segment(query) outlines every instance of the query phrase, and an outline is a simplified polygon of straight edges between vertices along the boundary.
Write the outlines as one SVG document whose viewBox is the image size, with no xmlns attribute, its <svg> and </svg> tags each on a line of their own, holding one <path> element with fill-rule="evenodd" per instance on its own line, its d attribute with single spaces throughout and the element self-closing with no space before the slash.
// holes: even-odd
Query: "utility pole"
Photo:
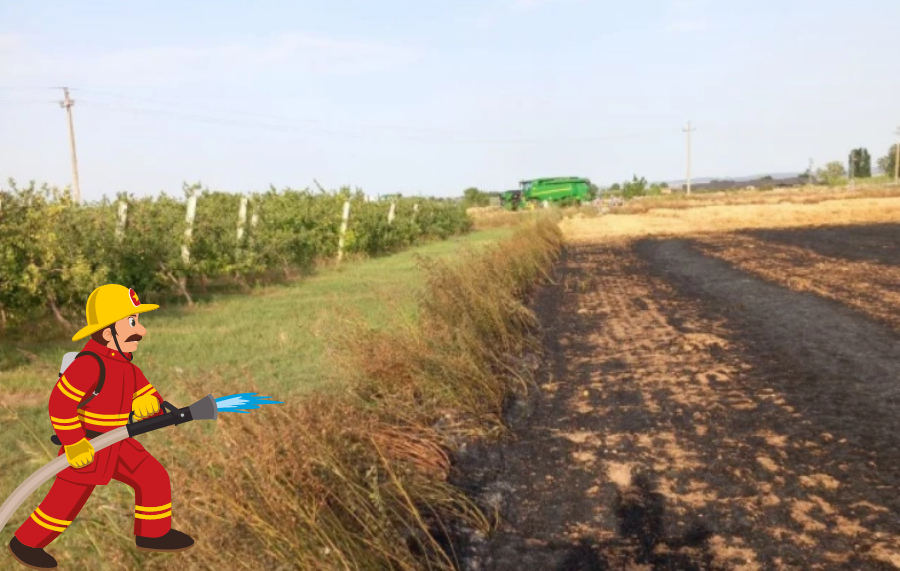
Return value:
<svg viewBox="0 0 900 571">
<path fill-rule="evenodd" d="M 810 158 L 809 161 L 807 184 L 810 185 L 814 184 L 814 175 L 813 170 L 814 162 L 813 158 Z"/>
<path fill-rule="evenodd" d="M 691 195 L 691 133 L 697 129 L 692 127 L 690 121 L 688 121 L 687 128 L 682 129 L 686 134 L 686 146 L 687 150 L 686 167 L 686 191 L 687 195 Z"/>
<path fill-rule="evenodd" d="M 81 198 L 77 160 L 74 128 L 72 114 L 72 107 L 75 103 L 70 97 L 68 88 L 63 87 L 65 100 L 60 102 L 61 107 L 66 109 L 68 118 L 68 124 L 72 166 L 73 172 L 73 194 L 72 198 L 75 204 L 80 204 Z"/>
<path fill-rule="evenodd" d="M 894 180 L 895 184 L 900 184 L 900 127 L 894 132 L 898 136 L 898 140 L 895 146 L 895 165 Z"/>
</svg>

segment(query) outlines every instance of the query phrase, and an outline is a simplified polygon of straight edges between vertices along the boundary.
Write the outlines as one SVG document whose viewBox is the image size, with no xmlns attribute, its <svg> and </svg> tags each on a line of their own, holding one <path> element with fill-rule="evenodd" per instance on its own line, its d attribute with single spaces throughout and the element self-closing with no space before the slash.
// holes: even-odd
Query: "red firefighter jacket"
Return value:
<svg viewBox="0 0 900 571">
<path fill-rule="evenodd" d="M 105 366 L 105 380 L 102 390 L 84 407 L 79 404 L 91 395 L 98 384 L 100 371 L 96 360 L 89 356 L 80 357 L 73 362 L 59 379 L 50 396 L 49 403 L 49 414 L 52 425 L 63 446 L 74 444 L 86 437 L 85 430 L 104 433 L 127 424 L 133 400 L 146 394 L 152 394 L 162 403 L 162 398 L 139 369 L 117 350 L 112 350 L 90 339 L 81 351 L 92 351 L 101 357 Z M 77 483 L 104 485 L 109 482 L 119 457 L 119 451 L 122 445 L 132 446 L 142 451 L 143 447 L 131 438 L 95 453 L 94 461 L 85 468 L 77 469 L 70 467 L 59 474 L 59 478 Z M 59 455 L 64 453 L 64 447 L 60 447 Z M 129 466 L 133 471 L 137 466 Z"/>
</svg>

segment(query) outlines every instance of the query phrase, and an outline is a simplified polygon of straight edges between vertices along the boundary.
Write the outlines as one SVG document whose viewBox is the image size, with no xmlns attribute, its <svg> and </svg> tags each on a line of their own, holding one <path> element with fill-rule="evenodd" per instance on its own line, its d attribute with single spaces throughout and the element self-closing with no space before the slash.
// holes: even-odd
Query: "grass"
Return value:
<svg viewBox="0 0 900 571">
<path fill-rule="evenodd" d="M 512 235 L 512 228 L 498 228 L 428 245 L 388 257 L 348 263 L 295 282 L 264 288 L 249 295 L 232 294 L 215 296 L 191 310 L 163 308 L 143 317 L 149 333 L 136 355 L 137 363 L 166 398 L 183 407 L 194 396 L 208 391 L 217 396 L 244 385 L 292 402 L 287 396 L 307 393 L 312 389 L 333 389 L 345 386 L 335 362 L 334 331 L 346 314 L 355 316 L 361 329 L 378 331 L 395 324 L 414 320 L 427 284 L 426 273 L 417 257 L 448 261 L 459 259 L 461 249 L 478 251 Z M 40 344 L 4 340 L 0 358 L 0 427 L 0 466 L 0 489 L 4 495 L 57 452 L 50 442 L 46 403 L 63 354 L 82 347 L 64 338 Z M 134 566 L 139 559 L 126 546 L 131 540 L 131 493 L 127 486 L 117 484 L 97 489 L 72 529 L 51 545 L 53 553 L 71 561 L 89 557 L 93 569 L 116 569 Z M 172 432 L 141 437 L 149 449 L 175 463 L 178 455 L 167 450 Z M 3 545 L 49 487 L 49 483 L 32 497 L 0 535 Z M 188 425 L 183 432 L 190 438 L 212 437 L 210 427 Z M 104 562 L 92 555 L 106 543 Z M 0 558 L 0 570 L 12 562 L 7 558 Z M 341 349 L 343 356 L 353 352 L 352 346 Z M 294 428 L 297 418 L 284 419 Z M 110 547 L 111 538 L 121 543 Z M 181 458 L 187 465 L 194 460 Z"/>
<path fill-rule="evenodd" d="M 538 283 L 545 277 L 560 247 L 561 236 L 552 218 L 545 217 L 523 227 L 494 247 L 464 251 L 456 258 L 425 263 L 426 291 L 419 301 L 417 318 L 392 328 L 371 329 L 365 321 L 344 334 L 353 334 L 354 345 L 345 344 L 335 355 L 348 375 L 347 391 L 325 394 L 318 390 L 278 407 L 268 407 L 255 415 L 217 423 L 215 434 L 191 435 L 185 430 L 171 433 L 182 456 L 165 459 L 180 496 L 190 498 L 190 509 L 181 511 L 190 528 L 203 528 L 205 540 L 183 558 L 183 569 L 244 568 L 447 570 L 455 568 L 454 554 L 446 550 L 445 531 L 461 521 L 486 532 L 492 522 L 462 492 L 448 483 L 451 451 L 464 439 L 498 432 L 504 398 L 519 382 L 528 385 L 530 371 L 514 357 L 535 344 L 536 319 L 525 303 Z M 148 559 L 137 565 L 145 570 L 166 568 L 163 561 Z"/>
<path fill-rule="evenodd" d="M 291 283 L 264 288 L 250 295 L 234 294 L 214 296 L 192 310 L 162 308 L 141 318 L 149 333 L 136 354 L 136 362 L 165 396 L 185 378 L 209 376 L 229 383 L 250 379 L 262 390 L 284 394 L 334 383 L 324 340 L 342 312 L 350 311 L 362 315 L 371 326 L 380 327 L 394 320 L 414 316 L 417 306 L 417 294 L 424 284 L 423 274 L 417 264 L 417 256 L 441 259 L 453 258 L 461 247 L 479 247 L 505 238 L 513 231 L 509 228 L 498 228 L 420 247 L 391 256 L 325 269 L 316 275 Z M 63 353 L 80 350 L 83 343 L 61 339 L 43 343 L 5 342 L 0 358 L 0 368 L 5 362 L 9 370 L 0 369 L 0 386 L 5 393 L 47 392 L 55 379 Z"/>
</svg>

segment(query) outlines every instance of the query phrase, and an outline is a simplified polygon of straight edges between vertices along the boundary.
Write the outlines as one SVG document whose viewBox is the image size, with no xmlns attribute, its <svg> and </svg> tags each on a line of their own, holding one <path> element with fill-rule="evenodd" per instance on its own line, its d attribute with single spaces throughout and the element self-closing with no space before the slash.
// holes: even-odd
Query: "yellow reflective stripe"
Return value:
<svg viewBox="0 0 900 571">
<path fill-rule="evenodd" d="M 55 422 L 64 423 L 70 423 L 77 422 L 79 421 L 79 417 L 75 417 L 67 419 L 63 419 L 55 417 L 51 415 L 50 417 L 51 421 Z"/>
<path fill-rule="evenodd" d="M 59 430 L 71 430 L 81 428 L 81 424 L 79 423 L 80 424 L 70 425 L 62 425 L 52 424 L 52 428 Z"/>
<path fill-rule="evenodd" d="M 138 397 L 154 389 L 152 385 L 148 383 L 148 385 L 147 385 L 133 394 L 133 399 Z"/>
<path fill-rule="evenodd" d="M 99 414 L 79 409 L 78 412 L 80 416 L 84 416 L 97 419 L 126 419 L 129 417 L 129 413 L 121 414 Z"/>
<path fill-rule="evenodd" d="M 99 426 L 123 426 L 127 424 L 127 419 L 123 420 L 111 421 L 102 421 L 96 420 L 89 418 L 82 418 L 83 423 Z"/>
<path fill-rule="evenodd" d="M 170 503 L 160 506 L 155 507 L 151 507 L 135 506 L 135 511 L 154 512 L 171 508 L 172 504 Z"/>
<path fill-rule="evenodd" d="M 135 518 L 139 519 L 150 520 L 162 519 L 171 516 L 171 510 L 161 514 L 152 515 L 148 515 L 139 513 L 135 513 Z"/>
<path fill-rule="evenodd" d="M 74 395 L 67 391 L 67 389 L 61 384 L 63 383 L 58 383 L 57 386 L 61 393 L 78 403 L 83 399 Z"/>
<path fill-rule="evenodd" d="M 85 392 L 77 389 L 68 381 L 64 375 L 61 378 L 62 383 L 64 383 L 67 388 L 75 394 L 82 396 L 80 397 L 85 397 Z"/>
<path fill-rule="evenodd" d="M 64 527 L 59 527 L 50 525 L 42 521 L 32 512 L 31 518 L 37 523 L 41 526 L 45 528 L 54 531 L 63 532 L 67 529 Z"/>
<path fill-rule="evenodd" d="M 68 520 L 63 520 L 54 518 L 47 515 L 38 507 L 35 511 L 36 513 L 46 520 L 50 522 L 62 525 L 67 526 L 73 522 Z"/>
</svg>

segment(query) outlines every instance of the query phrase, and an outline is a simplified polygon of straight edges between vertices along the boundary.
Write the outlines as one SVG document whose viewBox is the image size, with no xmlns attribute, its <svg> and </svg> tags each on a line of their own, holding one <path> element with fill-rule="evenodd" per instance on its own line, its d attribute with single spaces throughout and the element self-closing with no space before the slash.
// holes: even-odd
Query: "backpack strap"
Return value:
<svg viewBox="0 0 900 571">
<path fill-rule="evenodd" d="M 99 367 L 100 371 L 98 383 L 91 395 L 79 404 L 79 408 L 83 407 L 99 394 L 103 387 L 105 382 L 105 366 L 99 355 L 91 351 L 82 351 L 77 354 L 75 358 L 76 359 L 82 356 L 89 355 L 95 359 Z"/>
<path fill-rule="evenodd" d="M 82 351 L 76 355 L 75 359 L 87 355 L 92 356 L 96 361 L 99 367 L 100 371 L 98 382 L 92 394 L 88 396 L 85 400 L 79 403 L 78 408 L 82 408 L 97 396 L 103 388 L 105 381 L 105 366 L 99 355 L 91 351 Z M 55 434 L 50 437 L 52 442 L 57 445 L 61 445 L 61 443 Z"/>
</svg>

